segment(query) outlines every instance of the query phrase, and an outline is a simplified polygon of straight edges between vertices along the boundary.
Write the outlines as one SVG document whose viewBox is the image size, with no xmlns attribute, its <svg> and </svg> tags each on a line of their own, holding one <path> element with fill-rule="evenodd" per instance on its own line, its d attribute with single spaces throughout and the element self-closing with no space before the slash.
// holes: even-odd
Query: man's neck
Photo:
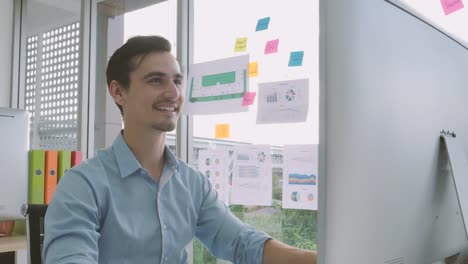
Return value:
<svg viewBox="0 0 468 264">
<path fill-rule="evenodd" d="M 124 129 L 123 133 L 123 137 L 132 152 L 143 168 L 147 169 L 151 174 L 154 180 L 158 182 L 163 169 L 164 161 L 164 151 L 165 147 L 166 133 L 153 130 L 145 131 L 138 131 L 134 129 Z"/>
</svg>

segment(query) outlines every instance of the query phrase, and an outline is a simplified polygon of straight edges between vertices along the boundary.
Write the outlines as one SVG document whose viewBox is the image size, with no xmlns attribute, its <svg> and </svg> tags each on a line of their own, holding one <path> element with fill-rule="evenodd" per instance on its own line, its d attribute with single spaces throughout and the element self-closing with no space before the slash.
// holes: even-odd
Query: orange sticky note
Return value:
<svg viewBox="0 0 468 264">
<path fill-rule="evenodd" d="M 253 62 L 249 63 L 249 77 L 257 77 L 258 75 L 258 62 Z"/>
<path fill-rule="evenodd" d="M 256 96 L 256 92 L 245 92 L 243 97 L 242 106 L 245 106 L 252 105 Z"/>
<path fill-rule="evenodd" d="M 228 124 L 217 124 L 216 126 L 215 133 L 215 137 L 216 139 L 221 138 L 229 138 L 230 134 L 230 125 Z"/>
<path fill-rule="evenodd" d="M 241 38 L 237 38 L 236 40 L 234 52 L 239 52 L 246 51 L 247 43 L 248 38 L 247 37 L 243 37 Z"/>
</svg>

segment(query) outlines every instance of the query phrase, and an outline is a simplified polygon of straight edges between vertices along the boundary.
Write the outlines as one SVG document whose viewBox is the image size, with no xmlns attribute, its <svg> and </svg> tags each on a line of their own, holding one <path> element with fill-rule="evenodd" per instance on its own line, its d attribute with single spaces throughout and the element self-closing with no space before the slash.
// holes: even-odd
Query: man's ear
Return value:
<svg viewBox="0 0 468 264">
<path fill-rule="evenodd" d="M 118 105 L 123 106 L 124 102 L 125 102 L 124 93 L 125 92 L 123 88 L 119 82 L 115 80 L 112 80 L 108 88 L 111 96 Z"/>
</svg>

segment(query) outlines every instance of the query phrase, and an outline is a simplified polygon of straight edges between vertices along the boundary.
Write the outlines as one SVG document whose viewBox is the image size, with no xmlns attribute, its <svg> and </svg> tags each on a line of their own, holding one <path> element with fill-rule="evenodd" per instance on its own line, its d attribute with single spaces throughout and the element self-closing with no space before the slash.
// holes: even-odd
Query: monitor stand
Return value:
<svg viewBox="0 0 468 264">
<path fill-rule="evenodd" d="M 465 234 L 468 240 L 468 229 L 467 231 L 468 223 L 468 162 L 465 155 L 462 144 L 456 137 L 455 132 L 441 131 L 441 139 L 445 142 L 447 150 L 449 164 L 451 168 L 452 176 L 454 183 L 458 201 L 459 202 L 460 212 L 463 222 L 465 229 Z M 458 261 L 462 258 L 465 259 L 467 254 L 466 250 L 460 254 L 458 259 L 455 263 L 461 263 Z"/>
</svg>

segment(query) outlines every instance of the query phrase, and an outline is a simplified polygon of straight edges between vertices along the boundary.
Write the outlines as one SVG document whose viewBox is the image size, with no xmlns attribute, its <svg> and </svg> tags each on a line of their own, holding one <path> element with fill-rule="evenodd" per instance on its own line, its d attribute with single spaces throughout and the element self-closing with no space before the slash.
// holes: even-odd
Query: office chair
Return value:
<svg viewBox="0 0 468 264">
<path fill-rule="evenodd" d="M 44 219 L 48 205 L 46 204 L 23 204 L 21 209 L 23 214 L 26 217 L 27 231 L 28 261 L 29 264 L 42 264 L 42 249 L 44 234 L 44 230 L 43 226 L 44 222 Z"/>
</svg>

